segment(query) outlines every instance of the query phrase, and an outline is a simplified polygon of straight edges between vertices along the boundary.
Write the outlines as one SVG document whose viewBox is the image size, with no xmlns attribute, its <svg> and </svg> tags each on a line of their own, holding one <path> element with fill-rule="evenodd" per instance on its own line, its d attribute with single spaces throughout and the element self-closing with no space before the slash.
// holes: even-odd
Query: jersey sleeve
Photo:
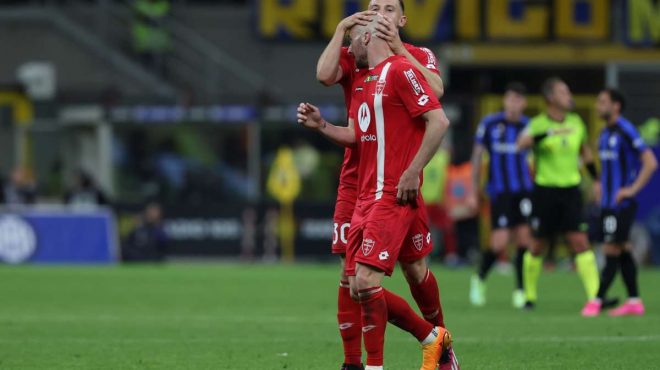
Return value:
<svg viewBox="0 0 660 370">
<path fill-rule="evenodd" d="M 441 108 L 441 105 L 427 82 L 421 73 L 410 63 L 402 63 L 396 65 L 394 72 L 395 76 L 394 80 L 395 88 L 403 104 L 414 119 L 415 118 L 429 111 Z"/>
<path fill-rule="evenodd" d="M 533 118 L 529 121 L 529 122 L 525 129 L 524 133 L 532 137 L 533 137 L 547 131 L 546 125 L 544 124 L 544 120 L 542 116 L 537 116 Z"/>
<path fill-rule="evenodd" d="M 484 118 L 479 124 L 476 131 L 475 136 L 475 142 L 478 144 L 486 146 L 487 145 L 486 140 L 487 118 Z"/>
<path fill-rule="evenodd" d="M 343 86 L 349 86 L 349 88 L 352 83 L 353 77 L 354 64 L 354 60 L 349 53 L 347 47 L 342 47 L 339 60 L 339 65 L 342 70 L 342 77 L 338 82 Z"/>
<path fill-rule="evenodd" d="M 588 133 L 586 125 L 582 119 L 578 114 L 575 114 L 576 120 L 577 120 L 579 124 L 581 137 L 580 138 L 580 143 L 583 144 L 588 144 Z"/>
<path fill-rule="evenodd" d="M 632 149 L 639 155 L 647 149 L 647 147 L 643 139 L 640 135 L 637 129 L 631 124 L 620 125 L 624 134 L 627 138 L 630 144 Z"/>
<path fill-rule="evenodd" d="M 437 59 L 434 53 L 430 49 L 422 47 L 409 47 L 407 49 L 416 60 L 422 65 L 431 71 L 439 75 L 441 74 L 438 68 L 438 64 Z"/>
</svg>

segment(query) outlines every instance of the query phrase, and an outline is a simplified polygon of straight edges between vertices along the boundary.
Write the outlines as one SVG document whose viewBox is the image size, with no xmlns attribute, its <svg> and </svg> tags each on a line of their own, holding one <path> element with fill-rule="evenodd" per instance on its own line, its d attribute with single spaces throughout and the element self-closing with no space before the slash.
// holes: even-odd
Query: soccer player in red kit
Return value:
<svg viewBox="0 0 660 370">
<path fill-rule="evenodd" d="M 420 248 L 404 243 L 424 207 L 419 191 L 421 172 L 437 149 L 449 123 L 429 85 L 413 64 L 404 57 L 394 55 L 386 42 L 375 36 L 380 19 L 375 19 L 366 26 L 353 27 L 351 31 L 352 47 L 359 68 L 370 67 L 367 79 L 354 80 L 348 128 L 335 126 L 324 121 L 317 108 L 309 104 L 301 104 L 298 110 L 298 120 L 307 127 L 314 128 L 337 143 L 353 147 L 359 152 L 358 177 L 358 198 L 349 234 L 345 274 L 356 277 L 354 287 L 359 297 L 365 347 L 368 353 L 366 369 L 382 369 L 385 327 L 388 321 L 413 334 L 422 344 L 423 362 L 421 369 L 436 370 L 441 355 L 451 342 L 451 335 L 441 326 L 434 326 L 417 315 L 404 299 L 382 288 L 381 283 L 384 275 L 391 275 L 396 262 L 410 250 Z"/>
<path fill-rule="evenodd" d="M 397 29 L 406 25 L 407 19 L 404 13 L 403 0 L 372 0 L 367 11 L 354 14 L 340 22 L 332 39 L 321 56 L 317 66 L 317 78 L 325 85 L 340 84 L 343 88 L 347 111 L 351 104 L 351 87 L 354 81 L 364 78 L 369 78 L 368 68 L 356 68 L 354 57 L 342 43 L 345 33 L 355 25 L 363 26 L 376 14 L 384 15 L 377 26 L 378 36 L 387 41 L 394 54 L 405 56 L 425 77 L 434 93 L 439 97 L 443 95 L 443 85 L 437 66 L 437 59 L 429 49 L 416 47 L 402 42 Z M 347 236 L 357 196 L 357 153 L 349 147 L 345 152 L 338 191 L 334 217 L 334 232 L 332 252 L 341 256 L 342 272 L 338 294 L 338 321 L 344 348 L 345 359 L 342 370 L 360 369 L 361 349 L 360 305 L 351 298 L 348 279 L 343 272 L 344 258 L 346 251 Z M 427 218 L 424 210 L 416 222 L 416 229 L 405 241 L 421 249 L 411 249 L 414 253 L 410 253 L 407 260 L 402 260 L 402 268 L 411 290 L 413 296 L 425 318 L 434 325 L 445 327 L 437 282 L 434 275 L 428 268 L 424 259 L 432 250 Z M 453 350 L 449 348 L 443 359 L 440 369 L 449 369 L 456 368 L 457 364 Z"/>
</svg>

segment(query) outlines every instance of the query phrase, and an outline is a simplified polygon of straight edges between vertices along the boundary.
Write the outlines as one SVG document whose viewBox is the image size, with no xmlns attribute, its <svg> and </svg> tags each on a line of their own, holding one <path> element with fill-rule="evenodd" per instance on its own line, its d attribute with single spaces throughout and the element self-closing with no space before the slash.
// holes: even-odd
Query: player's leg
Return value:
<svg viewBox="0 0 660 370">
<path fill-rule="evenodd" d="M 338 295 L 338 305 L 337 318 L 344 351 L 344 360 L 341 370 L 362 370 L 362 328 L 361 307 L 358 300 L 357 289 L 355 282 L 355 269 L 354 256 L 362 237 L 361 213 L 355 207 L 355 212 L 350 220 L 354 227 L 343 226 L 335 227 L 335 233 L 333 241 L 333 253 L 339 254 L 341 263 L 340 285 Z M 343 225 L 340 221 L 334 225 Z M 340 205 L 338 202 L 336 212 Z M 336 216 L 335 220 L 340 220 Z"/>
<path fill-rule="evenodd" d="M 535 306 L 537 299 L 537 290 L 538 282 L 543 265 L 542 252 L 547 250 L 549 241 L 557 231 L 559 217 L 557 210 L 559 202 L 555 189 L 539 186 L 535 186 L 532 195 L 532 201 L 533 207 L 530 223 L 533 233 L 533 237 L 528 249 L 523 258 L 523 282 L 525 293 L 526 302 L 524 308 L 531 309 Z"/>
<path fill-rule="evenodd" d="M 532 242 L 532 237 L 530 227 L 526 224 L 519 224 L 513 230 L 513 237 L 514 245 L 516 245 L 516 250 L 514 258 L 515 278 L 515 288 L 512 300 L 513 306 L 517 308 L 522 308 L 526 301 L 524 290 L 523 270 L 524 266 L 524 256 Z"/>
<path fill-rule="evenodd" d="M 342 370 L 357 370 L 362 368 L 361 354 L 361 344 L 362 340 L 361 329 L 361 308 L 359 302 L 353 299 L 349 279 L 344 272 L 345 266 L 345 256 L 341 255 L 341 274 L 338 294 L 337 317 L 344 353 L 344 361 L 342 366 Z"/>
<path fill-rule="evenodd" d="M 411 208 L 380 202 L 371 211 L 365 224 L 362 246 L 356 255 L 356 280 L 362 311 L 363 334 L 368 366 L 382 366 L 383 348 L 385 329 L 384 325 L 388 321 L 411 334 L 422 343 L 424 355 L 422 369 L 436 369 L 442 351 L 446 330 L 440 327 L 436 328 L 415 313 L 405 300 L 393 293 L 383 289 L 381 285 L 383 276 L 390 276 L 399 257 L 401 246 L 415 218 L 416 214 Z"/>
<path fill-rule="evenodd" d="M 618 244 L 621 251 L 619 264 L 628 295 L 628 299 L 619 307 L 609 312 L 610 316 L 637 315 L 643 315 L 646 310 L 640 298 L 637 277 L 637 267 L 631 252 L 632 250 L 632 245 L 629 241 L 630 232 L 636 211 L 636 204 L 631 202 L 618 211 L 616 221 L 616 231 L 614 238 Z"/>
<path fill-rule="evenodd" d="M 566 234 L 566 239 L 569 245 L 575 254 L 575 259 L 576 269 L 584 287 L 587 298 L 587 302 L 582 311 L 583 316 L 592 316 L 597 315 L 600 311 L 600 303 L 597 299 L 597 295 L 600 283 L 600 279 L 597 265 L 596 256 L 590 247 L 586 232 L 580 231 L 571 231 Z"/>
<path fill-rule="evenodd" d="M 408 282 L 411 293 L 426 321 L 437 327 L 446 328 L 441 303 L 438 283 L 433 273 L 429 268 L 426 258 L 433 250 L 433 244 L 425 213 L 421 208 L 417 210 L 418 215 L 411 229 L 402 245 L 398 260 L 399 260 L 404 276 Z M 449 369 L 456 370 L 460 368 L 452 347 L 446 346 L 442 353 L 439 370 Z"/>
<path fill-rule="evenodd" d="M 608 312 L 610 316 L 638 315 L 643 315 L 645 312 L 645 308 L 639 294 L 637 275 L 637 268 L 636 263 L 632 255 L 632 245 L 627 242 L 620 257 L 620 265 L 623 278 L 628 294 L 628 299 L 620 306 Z"/>
<path fill-rule="evenodd" d="M 440 299 L 439 287 L 436 279 L 433 273 L 428 267 L 426 258 L 433 250 L 433 244 L 429 227 L 427 214 L 424 208 L 418 208 L 416 217 L 401 247 L 398 260 L 400 263 L 404 276 L 407 281 L 412 295 L 425 319 L 435 326 L 445 327 L 443 312 Z"/>
<path fill-rule="evenodd" d="M 483 306 L 486 302 L 486 288 L 485 281 L 489 273 L 497 260 L 498 256 L 505 252 L 510 236 L 510 232 L 508 228 L 504 227 L 498 227 L 493 229 L 490 240 L 490 247 L 483 251 L 477 274 L 472 276 L 470 287 L 470 302 L 476 306 Z"/>
</svg>

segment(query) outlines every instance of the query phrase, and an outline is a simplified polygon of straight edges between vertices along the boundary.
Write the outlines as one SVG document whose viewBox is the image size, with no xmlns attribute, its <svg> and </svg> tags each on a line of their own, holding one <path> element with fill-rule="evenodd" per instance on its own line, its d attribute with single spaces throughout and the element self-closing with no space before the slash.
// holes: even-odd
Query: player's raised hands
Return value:
<svg viewBox="0 0 660 370">
<path fill-rule="evenodd" d="M 399 34 L 399 29 L 388 16 L 384 15 L 379 17 L 378 18 L 378 23 L 376 27 L 377 32 L 376 36 L 386 41 L 394 53 L 398 55 L 402 53 L 405 49 L 405 48 Z"/>
<path fill-rule="evenodd" d="M 312 129 L 319 129 L 325 126 L 325 121 L 321 115 L 319 108 L 309 103 L 301 103 L 297 109 L 297 118 L 298 122 L 305 127 Z"/>
<path fill-rule="evenodd" d="M 420 183 L 419 174 L 412 171 L 405 170 L 402 175 L 397 186 L 397 202 L 402 205 L 412 204 L 413 208 L 417 206 L 417 200 Z"/>
<path fill-rule="evenodd" d="M 373 11 L 361 11 L 363 12 L 358 12 L 351 15 L 343 19 L 338 25 L 338 29 L 342 32 L 346 32 L 354 26 L 358 25 L 362 26 L 366 26 L 372 19 L 377 13 Z"/>
</svg>

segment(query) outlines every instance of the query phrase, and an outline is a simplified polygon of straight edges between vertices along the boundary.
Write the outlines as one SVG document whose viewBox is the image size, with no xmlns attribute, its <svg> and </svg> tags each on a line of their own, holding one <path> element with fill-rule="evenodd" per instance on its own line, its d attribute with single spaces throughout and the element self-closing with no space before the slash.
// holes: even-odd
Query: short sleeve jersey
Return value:
<svg viewBox="0 0 660 370">
<path fill-rule="evenodd" d="M 587 134 L 584 122 L 577 113 L 568 113 L 565 117 L 564 122 L 555 121 L 543 113 L 532 119 L 528 127 L 528 131 L 531 136 L 540 135 L 550 130 L 565 129 L 569 132 L 553 134 L 547 136 L 535 144 L 533 149 L 536 173 L 535 178 L 535 183 L 541 186 L 554 187 L 568 187 L 577 186 L 581 182 L 580 165 L 580 152 L 582 144 L 587 141 Z"/>
<path fill-rule="evenodd" d="M 426 128 L 422 115 L 426 112 L 442 107 L 437 98 L 420 72 L 403 56 L 391 56 L 369 71 L 366 77 L 353 85 L 354 99 L 350 113 L 355 125 L 357 147 L 360 157 L 358 168 L 358 179 L 359 199 L 381 199 L 384 194 L 396 196 L 396 187 L 401 176 L 408 167 L 419 150 Z"/>
<path fill-rule="evenodd" d="M 602 208 L 607 209 L 616 209 L 621 206 L 626 204 L 616 204 L 616 195 L 621 188 L 629 186 L 636 180 L 640 166 L 640 156 L 647 147 L 634 125 L 626 119 L 621 116 L 615 124 L 604 128 L 601 132 L 598 143 L 599 158 L 601 162 Z"/>
<path fill-rule="evenodd" d="M 346 46 L 341 49 L 339 64 L 342 69 L 343 75 L 339 83 L 343 88 L 345 104 L 347 112 L 351 110 L 351 99 L 353 94 L 352 87 L 355 81 L 364 78 L 369 72 L 368 68 L 356 68 L 354 56 L 349 51 Z M 345 150 L 340 179 L 340 189 L 353 188 L 357 186 L 357 178 L 358 154 L 350 147 Z M 437 63 L 437 59 L 434 54 L 430 49 L 417 47 L 410 44 L 403 43 L 407 50 L 424 66 L 430 70 L 440 74 Z"/>
<path fill-rule="evenodd" d="M 527 116 L 522 116 L 519 122 L 508 122 L 503 111 L 485 116 L 478 127 L 475 137 L 476 142 L 484 147 L 489 154 L 490 159 L 489 164 L 488 192 L 491 197 L 496 197 L 501 194 L 517 194 L 531 191 L 533 185 L 529 170 L 529 165 L 527 161 L 528 151 L 524 150 L 519 150 L 516 143 L 518 135 L 528 126 L 529 120 Z"/>
</svg>

